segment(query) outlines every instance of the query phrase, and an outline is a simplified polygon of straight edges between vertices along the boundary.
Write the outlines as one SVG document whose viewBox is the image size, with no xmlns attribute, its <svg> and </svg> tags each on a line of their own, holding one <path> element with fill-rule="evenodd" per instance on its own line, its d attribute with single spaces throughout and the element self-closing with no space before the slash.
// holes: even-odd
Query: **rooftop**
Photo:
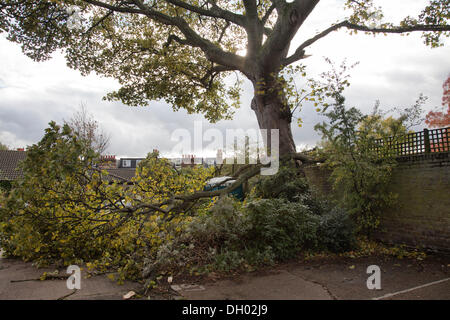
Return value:
<svg viewBox="0 0 450 320">
<path fill-rule="evenodd" d="M 0 150 L 0 181 L 3 180 L 12 181 L 21 178 L 23 173 L 18 167 L 20 162 L 26 158 L 26 151 Z M 105 170 L 109 173 L 105 180 L 111 181 L 115 180 L 121 182 L 129 182 L 135 175 L 135 168 L 109 168 Z"/>
<path fill-rule="evenodd" d="M 26 156 L 26 151 L 0 150 L 0 180 L 6 180 L 10 181 L 18 179 L 22 176 L 22 171 L 18 169 L 18 164 L 19 166 L 20 161 L 24 160 Z"/>
</svg>

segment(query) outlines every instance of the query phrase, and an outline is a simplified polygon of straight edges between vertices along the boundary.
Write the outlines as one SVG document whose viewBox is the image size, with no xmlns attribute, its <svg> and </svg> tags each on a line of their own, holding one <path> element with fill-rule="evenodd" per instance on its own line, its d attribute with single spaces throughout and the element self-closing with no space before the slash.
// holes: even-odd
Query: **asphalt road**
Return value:
<svg viewBox="0 0 450 320">
<path fill-rule="evenodd" d="M 173 299 L 191 299 L 248 300 L 252 299 L 291 300 L 325 300 L 334 299 L 341 300 L 362 299 L 443 300 L 450 300 L 450 257 L 440 256 L 429 257 L 423 261 L 391 258 L 383 256 L 353 259 L 344 258 L 324 259 L 287 263 L 255 272 L 219 278 L 212 276 L 200 279 L 191 279 L 174 277 L 172 286 Z M 35 299 L 51 300 L 60 299 L 103 299 L 122 299 L 129 290 L 137 291 L 142 288 L 140 284 L 131 282 L 119 285 L 103 275 L 88 277 L 84 270 L 81 271 L 81 290 L 71 290 L 67 288 L 66 279 L 38 281 L 43 272 L 54 272 L 55 268 L 38 269 L 28 263 L 13 259 L 0 258 L 0 300 Z M 371 265 L 376 265 L 380 267 L 381 290 L 369 290 L 366 284 L 368 276 L 367 267 Z M 60 269 L 58 275 L 66 275 L 66 270 Z"/>
</svg>

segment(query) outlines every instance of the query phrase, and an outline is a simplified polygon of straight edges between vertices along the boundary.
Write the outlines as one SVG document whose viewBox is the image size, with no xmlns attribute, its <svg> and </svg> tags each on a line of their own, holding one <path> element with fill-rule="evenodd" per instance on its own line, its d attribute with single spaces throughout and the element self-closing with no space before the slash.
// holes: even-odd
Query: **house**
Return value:
<svg viewBox="0 0 450 320">
<path fill-rule="evenodd" d="M 99 163 L 97 169 L 107 170 L 109 175 L 104 178 L 108 181 L 111 182 L 115 181 L 120 183 L 129 184 L 136 173 L 136 169 L 141 161 L 146 158 L 120 158 L 118 161 L 114 155 L 102 155 L 99 160 Z M 26 158 L 26 152 L 23 148 L 16 151 L 0 151 L 0 184 L 10 186 L 12 181 L 22 177 L 22 173 L 18 166 L 20 162 Z M 176 167 L 193 167 L 196 165 L 202 165 L 206 167 L 216 164 L 216 158 L 204 158 L 196 157 L 193 155 L 183 155 L 182 158 L 177 158 L 167 159 Z"/>
<path fill-rule="evenodd" d="M 212 157 L 197 157 L 194 155 L 182 155 L 182 158 L 172 158 L 168 159 L 171 163 L 177 167 L 194 167 L 197 165 L 202 165 L 207 168 L 207 167 L 216 165 L 217 163 L 217 159 Z"/>
<path fill-rule="evenodd" d="M 125 166 L 119 167 L 120 163 L 122 163 L 122 158 L 118 161 L 114 155 L 100 155 L 99 168 L 108 172 L 108 176 L 106 178 L 109 182 L 116 181 L 122 183 L 129 183 L 135 175 L 135 167 L 129 166 Z M 124 162 L 126 165 L 131 163 Z"/>
<path fill-rule="evenodd" d="M 9 150 L 0 150 L 0 186 L 6 187 L 7 189 L 11 187 L 11 182 L 22 177 L 23 173 L 19 168 L 19 163 L 26 158 L 26 151 L 23 149 L 15 151 Z M 135 168 L 117 168 L 115 156 L 101 156 L 99 169 L 104 169 L 109 172 L 105 179 L 110 182 L 129 183 L 135 174 Z"/>
<path fill-rule="evenodd" d="M 26 158 L 26 152 L 23 148 L 19 150 L 0 150 L 0 187 L 3 186 L 7 188 L 11 187 L 11 182 L 18 179 L 22 177 L 22 172 L 19 168 L 19 163 Z"/>
<path fill-rule="evenodd" d="M 109 169 L 105 169 L 108 173 L 108 177 L 107 175 L 106 180 L 111 182 L 116 181 L 116 182 L 129 184 L 134 176 L 135 176 L 135 168 L 107 168 Z"/>
<path fill-rule="evenodd" d="M 115 155 L 101 155 L 99 161 L 99 168 L 104 169 L 118 168 L 117 167 L 117 161 Z"/>
<path fill-rule="evenodd" d="M 141 161 L 145 159 L 146 158 L 120 158 L 119 162 L 117 167 L 120 168 L 136 169 Z"/>
</svg>

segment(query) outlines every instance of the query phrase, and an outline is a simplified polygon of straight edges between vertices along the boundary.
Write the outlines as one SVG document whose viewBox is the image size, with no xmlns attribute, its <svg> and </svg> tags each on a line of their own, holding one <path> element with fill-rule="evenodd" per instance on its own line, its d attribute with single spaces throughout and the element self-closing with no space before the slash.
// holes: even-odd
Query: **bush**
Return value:
<svg viewBox="0 0 450 320">
<path fill-rule="evenodd" d="M 10 191 L 12 187 L 11 182 L 6 180 L 0 180 L 0 194 L 1 192 L 5 192 L 5 193 Z"/>
<path fill-rule="evenodd" d="M 308 206 L 298 202 L 291 202 L 284 199 L 266 199 L 252 200 L 248 203 L 244 204 L 229 197 L 224 197 L 217 200 L 213 207 L 178 226 L 181 231 L 176 237 L 160 246 L 154 259 L 148 259 L 144 276 L 155 276 L 160 272 L 180 272 L 186 269 L 194 273 L 201 273 L 211 271 L 222 271 L 226 272 L 237 269 L 243 269 L 252 270 L 255 266 L 268 265 L 294 257 L 304 250 L 312 251 L 323 250 L 338 252 L 352 248 L 355 243 L 354 224 L 344 210 L 335 209 L 321 215 L 314 214 Z"/>
<path fill-rule="evenodd" d="M 356 246 L 356 225 L 347 212 L 341 209 L 336 207 L 328 214 L 321 216 L 321 218 L 318 230 L 318 237 L 323 247 L 328 250 L 334 252 L 342 252 L 350 250 Z"/>
<path fill-rule="evenodd" d="M 371 114 L 364 114 L 355 107 L 347 107 L 343 91 L 348 84 L 346 71 L 348 67 L 341 65 L 342 69 L 323 74 L 324 82 L 314 82 L 315 93 L 323 96 L 325 92 L 332 100 L 331 104 L 323 104 L 323 110 L 328 110 L 324 115 L 329 119 L 316 125 L 315 129 L 322 137 L 321 148 L 317 151 L 320 156 L 326 159 L 325 163 L 332 171 L 331 179 L 335 190 L 339 190 L 341 206 L 346 208 L 353 217 L 359 232 L 369 236 L 379 227 L 382 214 L 386 209 L 395 205 L 397 194 L 391 191 L 389 187 L 393 170 L 397 164 L 396 158 L 398 155 L 393 147 L 404 142 L 409 127 L 421 124 L 421 105 L 428 99 L 421 95 L 412 107 L 399 111 L 400 116 L 396 119 L 391 116 L 386 118 L 386 113 L 381 111 L 377 102 Z"/>
<path fill-rule="evenodd" d="M 298 202 L 308 207 L 315 214 L 321 215 L 329 211 L 330 204 L 310 188 L 308 182 L 304 176 L 302 176 L 300 170 L 291 166 L 281 166 L 276 175 L 262 177 L 256 182 L 252 193 L 250 197 L 253 199 L 283 199 L 292 202 Z"/>
<path fill-rule="evenodd" d="M 274 198 L 283 199 L 293 202 L 298 201 L 300 197 L 309 191 L 308 182 L 300 175 L 300 171 L 295 168 L 287 166 L 281 166 L 276 175 L 261 177 L 257 183 L 256 181 L 254 193 L 256 197 L 267 199 L 276 199 Z"/>
<path fill-rule="evenodd" d="M 187 232 L 200 243 L 206 243 L 213 247 L 217 247 L 217 246 L 225 243 L 230 245 L 238 241 L 248 232 L 249 226 L 249 219 L 242 211 L 242 203 L 238 201 L 230 196 L 226 196 L 221 198 L 207 211 L 198 215 L 187 227 Z"/>
<path fill-rule="evenodd" d="M 262 249 L 267 247 L 271 247 L 276 257 L 281 260 L 293 257 L 301 248 L 313 248 L 317 246 L 317 229 L 319 225 L 320 217 L 312 214 L 308 207 L 300 203 L 292 202 L 282 199 L 264 199 L 252 202 L 247 205 L 246 209 L 251 227 L 245 237 L 254 247 Z"/>
</svg>

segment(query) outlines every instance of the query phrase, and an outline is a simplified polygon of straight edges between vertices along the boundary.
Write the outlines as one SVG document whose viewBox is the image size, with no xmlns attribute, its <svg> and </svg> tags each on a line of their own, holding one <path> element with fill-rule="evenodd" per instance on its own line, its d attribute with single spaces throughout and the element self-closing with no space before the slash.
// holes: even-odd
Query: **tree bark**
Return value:
<svg viewBox="0 0 450 320">
<path fill-rule="evenodd" d="M 272 148 L 271 143 L 271 129 L 279 129 L 279 156 L 282 157 L 285 155 L 295 153 L 296 149 L 291 129 L 292 113 L 286 101 L 284 94 L 279 94 L 277 89 L 271 89 L 273 93 L 258 95 L 258 91 L 255 89 L 255 96 L 252 100 L 251 107 L 254 111 L 256 115 L 260 129 L 267 129 L 267 139 L 265 143 L 268 150 L 270 153 Z"/>
</svg>

